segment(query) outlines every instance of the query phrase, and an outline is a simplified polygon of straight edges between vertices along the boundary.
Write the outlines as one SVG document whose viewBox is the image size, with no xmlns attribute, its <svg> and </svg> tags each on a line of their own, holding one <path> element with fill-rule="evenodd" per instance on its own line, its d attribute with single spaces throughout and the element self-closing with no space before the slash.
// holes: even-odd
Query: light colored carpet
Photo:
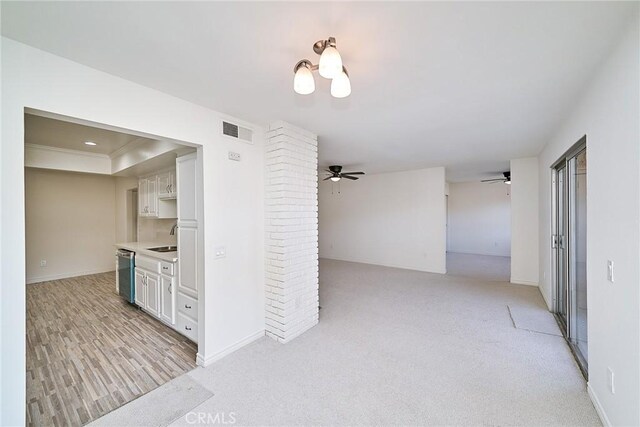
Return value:
<svg viewBox="0 0 640 427">
<path fill-rule="evenodd" d="M 321 313 L 319 325 L 284 346 L 265 337 L 206 368 L 197 368 L 186 375 L 215 394 L 194 408 L 188 406 L 171 426 L 193 425 L 195 420 L 234 420 L 237 425 L 546 425 L 600 425 L 599 420 L 586 392 L 585 383 L 563 338 L 545 334 L 536 334 L 514 328 L 507 305 L 516 305 L 544 311 L 544 304 L 537 288 L 338 261 L 320 260 Z M 148 411 L 153 412 L 159 407 L 150 398 Z M 129 404 L 117 411 L 127 414 Z"/>
<path fill-rule="evenodd" d="M 527 305 L 515 304 L 511 304 L 508 306 L 513 323 L 516 328 L 532 332 L 548 334 L 562 337 L 562 333 L 552 313 L 545 310 L 541 310 L 540 307 Z"/>
<path fill-rule="evenodd" d="M 470 254 L 447 252 L 446 260 L 447 264 L 447 275 L 461 276 L 493 281 L 510 282 L 510 257 L 494 256 Z"/>
</svg>

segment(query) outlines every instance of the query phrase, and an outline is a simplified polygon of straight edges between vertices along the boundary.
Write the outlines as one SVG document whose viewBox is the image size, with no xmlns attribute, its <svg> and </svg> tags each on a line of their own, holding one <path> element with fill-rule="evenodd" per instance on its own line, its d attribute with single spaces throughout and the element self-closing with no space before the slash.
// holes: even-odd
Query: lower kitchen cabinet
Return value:
<svg viewBox="0 0 640 427">
<path fill-rule="evenodd" d="M 171 325 L 175 325 L 175 305 L 176 303 L 174 283 L 174 278 L 166 275 L 160 275 L 160 288 L 161 304 L 160 319 Z"/>
<path fill-rule="evenodd" d="M 145 311 L 189 338 L 197 342 L 197 303 L 197 299 L 185 295 L 178 291 L 176 286 L 179 270 L 177 263 L 136 254 L 135 283 L 135 303 Z M 178 318 L 180 312 L 187 315 L 186 320 Z M 181 309 L 176 304 L 181 304 L 188 308 Z"/>
<path fill-rule="evenodd" d="M 134 301 L 135 299 L 135 304 L 144 309 L 146 302 L 145 276 L 146 273 L 142 269 L 135 268 L 135 294 Z"/>
<path fill-rule="evenodd" d="M 135 303 L 144 310 L 155 316 L 159 316 L 159 309 L 160 297 L 159 293 L 160 279 L 159 275 L 139 268 L 135 268 Z"/>
<path fill-rule="evenodd" d="M 146 304 L 145 309 L 151 314 L 157 317 L 159 314 L 159 291 L 160 279 L 159 275 L 152 273 L 147 273 L 146 276 Z"/>
</svg>

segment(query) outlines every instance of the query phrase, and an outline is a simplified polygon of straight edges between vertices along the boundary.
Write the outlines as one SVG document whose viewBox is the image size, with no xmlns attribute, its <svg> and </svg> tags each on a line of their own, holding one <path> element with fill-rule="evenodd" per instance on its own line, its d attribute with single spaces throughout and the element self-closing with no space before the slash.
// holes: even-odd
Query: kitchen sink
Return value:
<svg viewBox="0 0 640 427">
<path fill-rule="evenodd" d="M 159 247 L 147 248 L 148 250 L 156 252 L 163 252 L 161 253 L 168 252 L 173 252 L 177 251 L 177 246 L 173 245 L 174 246 L 163 246 Z"/>
</svg>

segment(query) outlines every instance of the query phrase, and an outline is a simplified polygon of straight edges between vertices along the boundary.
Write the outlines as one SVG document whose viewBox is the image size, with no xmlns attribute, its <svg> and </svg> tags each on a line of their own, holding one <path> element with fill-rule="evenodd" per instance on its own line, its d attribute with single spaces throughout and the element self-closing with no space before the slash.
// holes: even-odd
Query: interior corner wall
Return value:
<svg viewBox="0 0 640 427">
<path fill-rule="evenodd" d="M 87 123 L 106 124 L 119 129 L 135 131 L 148 137 L 180 141 L 197 147 L 202 163 L 203 224 L 202 279 L 203 289 L 199 303 L 205 306 L 204 316 L 199 319 L 198 353 L 206 362 L 218 359 L 265 333 L 264 290 L 264 179 L 263 128 L 112 75 L 99 71 L 3 37 L 1 49 L 2 107 L 2 143 L 0 147 L 0 201 L 2 208 L 0 219 L 2 297 L 0 301 L 1 394 L 0 425 L 24 425 L 26 397 L 25 383 L 25 230 L 24 187 L 24 121 L 25 107 L 79 119 Z M 253 131 L 253 143 L 242 142 L 222 135 L 222 119 L 231 120 Z M 225 246 L 226 258 L 216 259 L 212 247 Z M 228 160 L 228 151 L 240 153 L 243 161 L 236 162 Z"/>
<path fill-rule="evenodd" d="M 636 3 L 636 14 L 630 17 L 630 24 L 624 35 L 575 103 L 571 112 L 539 156 L 540 210 L 540 287 L 552 309 L 555 303 L 552 276 L 551 221 L 551 166 L 567 150 L 585 135 L 587 148 L 587 268 L 589 393 L 605 425 L 640 425 L 640 158 L 640 21 L 638 16 L 640 9 Z M 612 260 L 615 266 L 614 283 L 607 280 L 607 260 Z M 615 395 L 608 387 L 608 368 L 615 374 Z"/>
<path fill-rule="evenodd" d="M 130 230 L 128 230 L 128 226 L 130 225 L 131 207 L 128 202 L 129 190 L 136 189 L 138 188 L 138 179 L 134 177 L 115 177 L 115 193 L 116 215 L 116 243 L 129 241 Z"/>
<path fill-rule="evenodd" d="M 539 286 L 539 270 L 538 243 L 539 235 L 538 231 L 539 221 L 538 213 L 539 209 L 538 192 L 538 161 L 537 157 L 513 159 L 510 166 L 511 178 L 511 283 Z"/>
<path fill-rule="evenodd" d="M 25 168 L 25 195 L 26 251 L 26 282 L 31 283 L 110 271 L 115 269 L 114 253 L 115 233 L 115 178 L 109 176 L 29 168 Z M 46 265 L 40 265 L 41 260 L 46 261 Z"/>
<path fill-rule="evenodd" d="M 446 273 L 446 217 L 445 194 L 445 171 L 443 167 L 409 171 L 366 175 L 356 181 L 342 180 L 338 183 L 319 181 L 319 239 L 320 257 L 439 273 Z"/>
<path fill-rule="evenodd" d="M 449 183 L 447 230 L 448 228 L 447 247 L 448 252 L 510 257 L 511 253 L 511 241 L 510 186 L 500 183 L 460 182 L 462 183 Z"/>
</svg>

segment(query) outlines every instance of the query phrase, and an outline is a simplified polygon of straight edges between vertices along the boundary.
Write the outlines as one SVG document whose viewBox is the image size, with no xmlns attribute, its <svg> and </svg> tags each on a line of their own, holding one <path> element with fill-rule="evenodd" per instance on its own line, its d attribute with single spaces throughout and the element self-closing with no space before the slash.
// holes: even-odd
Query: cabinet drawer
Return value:
<svg viewBox="0 0 640 427">
<path fill-rule="evenodd" d="M 193 320 L 178 312 L 177 317 L 177 331 L 184 335 L 196 343 L 198 339 L 198 331 L 197 322 Z"/>
<path fill-rule="evenodd" d="M 135 266 L 142 269 L 155 273 L 161 273 L 160 266 L 161 261 L 154 259 L 141 255 L 135 255 Z"/>
<path fill-rule="evenodd" d="M 198 301 L 195 299 L 181 292 L 178 292 L 178 299 L 177 297 L 178 305 L 178 311 L 191 318 L 197 321 L 198 317 Z"/>
<path fill-rule="evenodd" d="M 163 275 L 172 276 L 175 274 L 174 271 L 174 263 L 164 261 L 162 262 L 161 263 L 161 272 Z"/>
</svg>

